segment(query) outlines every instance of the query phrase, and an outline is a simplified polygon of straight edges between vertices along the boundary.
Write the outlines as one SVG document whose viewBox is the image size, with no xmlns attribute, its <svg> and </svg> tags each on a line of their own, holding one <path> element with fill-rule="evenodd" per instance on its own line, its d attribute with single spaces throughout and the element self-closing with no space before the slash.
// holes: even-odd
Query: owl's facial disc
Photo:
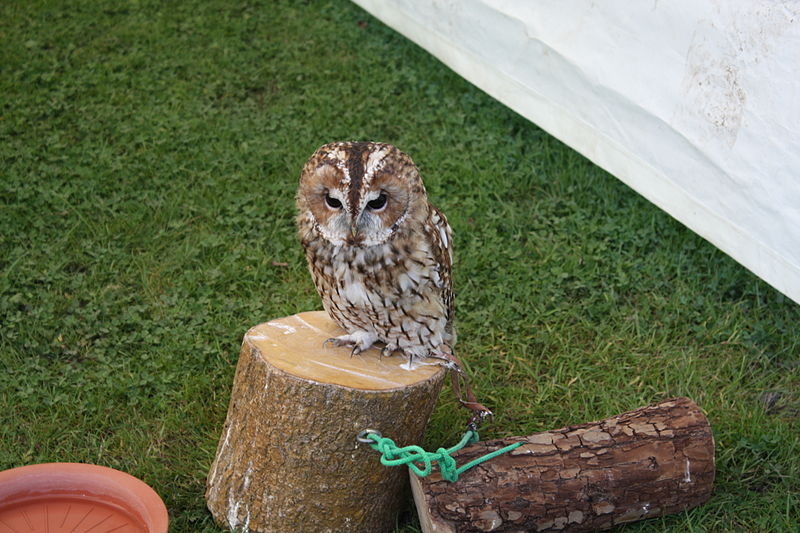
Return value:
<svg viewBox="0 0 800 533">
<path fill-rule="evenodd" d="M 417 170 L 410 158 L 395 148 L 381 143 L 355 143 L 333 143 L 323 146 L 307 163 L 302 174 L 298 198 L 300 208 L 314 220 L 317 229 L 325 239 L 336 245 L 373 246 L 385 243 L 402 229 L 407 220 L 417 220 L 427 212 L 427 198 Z"/>
</svg>

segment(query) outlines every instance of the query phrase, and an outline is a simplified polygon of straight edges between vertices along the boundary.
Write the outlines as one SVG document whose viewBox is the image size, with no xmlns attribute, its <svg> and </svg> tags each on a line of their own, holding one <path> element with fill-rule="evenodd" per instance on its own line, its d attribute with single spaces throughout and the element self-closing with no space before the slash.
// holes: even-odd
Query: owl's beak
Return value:
<svg viewBox="0 0 800 533">
<path fill-rule="evenodd" d="M 350 230 L 352 237 L 356 237 L 358 231 L 356 223 L 352 222 L 350 226 Z"/>
</svg>

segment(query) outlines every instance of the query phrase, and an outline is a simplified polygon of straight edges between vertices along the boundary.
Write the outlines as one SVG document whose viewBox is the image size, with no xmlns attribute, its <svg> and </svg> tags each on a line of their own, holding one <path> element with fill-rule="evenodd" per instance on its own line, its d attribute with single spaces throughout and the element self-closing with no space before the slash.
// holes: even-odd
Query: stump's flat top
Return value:
<svg viewBox="0 0 800 533">
<path fill-rule="evenodd" d="M 380 351 L 375 348 L 351 357 L 349 347 L 322 346 L 325 340 L 346 333 L 330 319 L 325 311 L 311 311 L 273 320 L 254 327 L 247 332 L 244 340 L 256 348 L 264 359 L 277 368 L 301 378 L 359 389 L 374 390 L 385 390 L 405 387 L 428 380 L 444 368 L 431 358 L 421 361 L 415 360 L 410 366 L 407 358 L 398 353 L 391 357 L 380 357 Z"/>
</svg>

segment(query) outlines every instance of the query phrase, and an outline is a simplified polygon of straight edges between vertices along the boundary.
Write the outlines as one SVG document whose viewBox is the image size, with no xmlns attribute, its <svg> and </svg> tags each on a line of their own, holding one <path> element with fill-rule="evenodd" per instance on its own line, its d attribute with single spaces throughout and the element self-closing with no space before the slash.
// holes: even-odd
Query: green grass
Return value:
<svg viewBox="0 0 800 533">
<path fill-rule="evenodd" d="M 628 531 L 791 531 L 800 521 L 800 309 L 739 265 L 573 151 L 468 84 L 423 51 L 346 1 L 252 2 L 50 1 L 0 3 L 0 425 L 0 469 L 47 461 L 84 461 L 120 468 L 145 480 L 165 498 L 175 532 L 217 531 L 204 505 L 204 484 L 222 426 L 242 334 L 256 322 L 320 307 L 295 236 L 293 197 L 301 165 L 317 146 L 332 140 L 379 140 L 397 144 L 419 163 L 433 202 L 446 212 L 455 231 L 459 350 L 471 370 L 481 399 L 494 408 L 499 420 L 483 437 L 519 435 L 609 416 L 665 397 L 688 394 L 706 410 L 716 435 L 718 472 L 715 494 L 703 508 L 630 527 Z M 445 390 L 430 426 L 425 445 L 451 444 L 459 437 L 463 416 L 453 416 L 454 400 Z M 417 531 L 413 515 L 407 512 L 398 530 Z"/>
</svg>

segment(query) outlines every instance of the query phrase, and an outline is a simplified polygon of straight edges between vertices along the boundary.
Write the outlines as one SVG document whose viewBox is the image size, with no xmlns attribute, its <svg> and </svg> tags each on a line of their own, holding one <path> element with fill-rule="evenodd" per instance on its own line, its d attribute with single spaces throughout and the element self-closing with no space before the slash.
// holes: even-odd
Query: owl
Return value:
<svg viewBox="0 0 800 533">
<path fill-rule="evenodd" d="M 382 356 L 400 352 L 412 359 L 451 353 L 456 340 L 453 321 L 452 260 L 452 232 L 444 215 L 429 202 L 419 171 L 409 156 L 391 145 L 371 142 L 337 142 L 322 146 L 308 160 L 301 173 L 297 198 L 299 235 L 315 285 L 326 311 L 347 334 L 328 340 L 336 346 L 349 346 L 356 355 L 378 342 L 383 343 Z"/>
</svg>

